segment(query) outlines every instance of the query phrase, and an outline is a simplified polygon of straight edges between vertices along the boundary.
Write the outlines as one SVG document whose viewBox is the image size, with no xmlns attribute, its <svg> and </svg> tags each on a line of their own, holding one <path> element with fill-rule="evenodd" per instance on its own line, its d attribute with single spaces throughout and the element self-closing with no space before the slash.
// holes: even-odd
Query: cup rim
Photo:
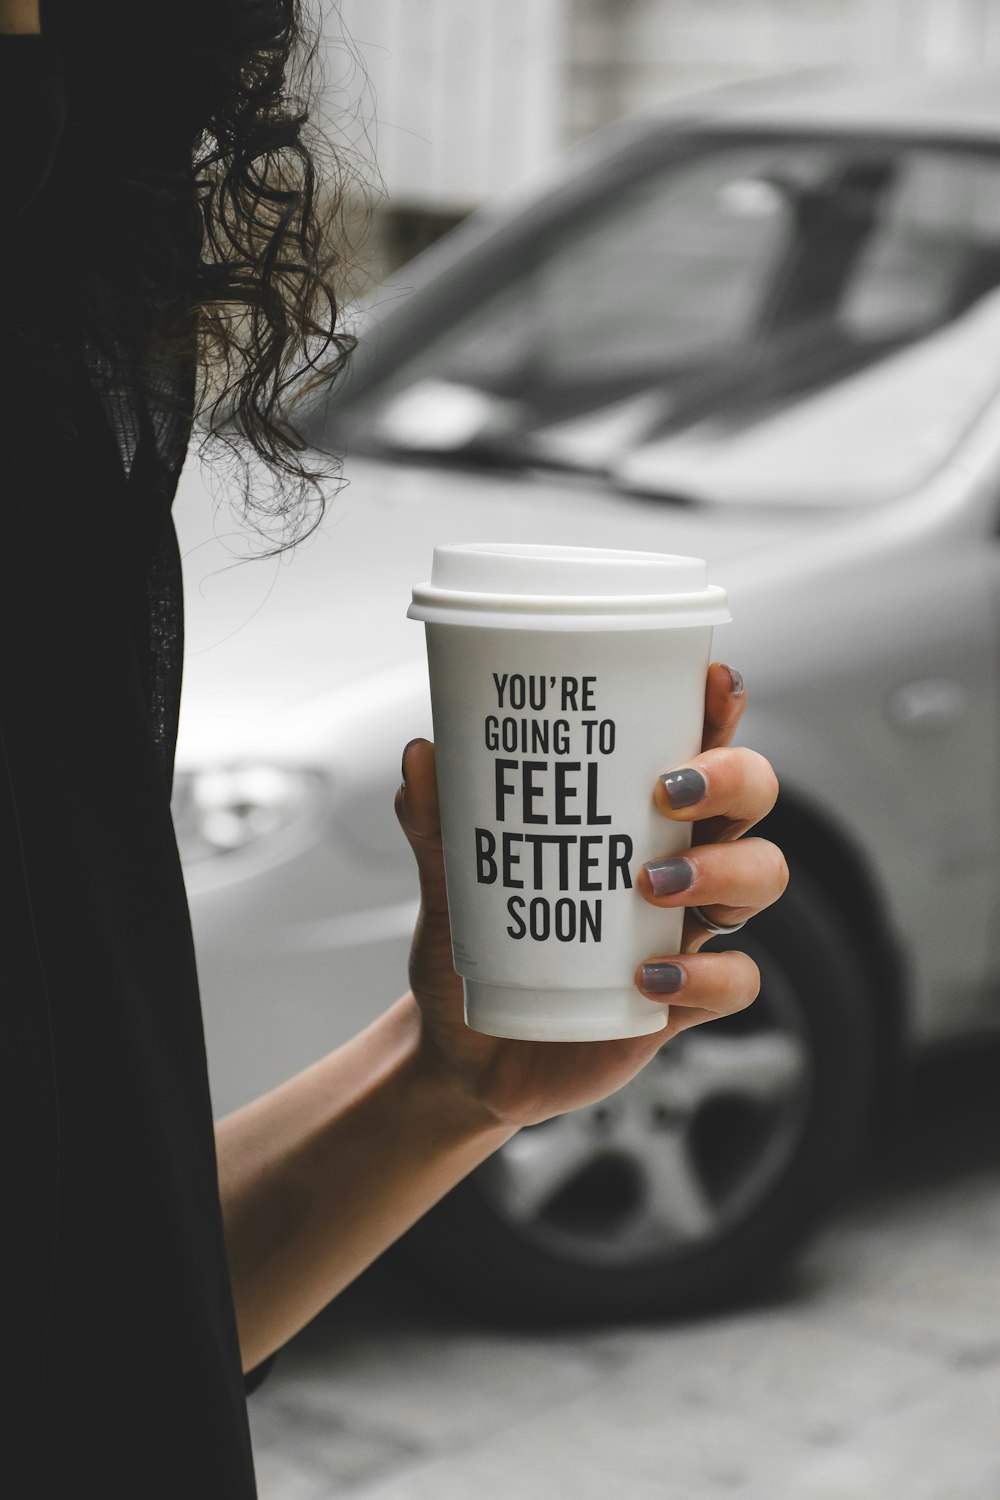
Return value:
<svg viewBox="0 0 1000 1500">
<path fill-rule="evenodd" d="M 493 594 L 440 588 L 428 582 L 414 586 L 407 617 L 428 623 L 478 625 L 497 625 L 504 628 L 617 629 L 671 628 L 725 624 L 732 621 L 725 590 L 720 585 L 708 585 L 702 590 L 690 593 L 638 595 L 565 595 Z"/>
</svg>

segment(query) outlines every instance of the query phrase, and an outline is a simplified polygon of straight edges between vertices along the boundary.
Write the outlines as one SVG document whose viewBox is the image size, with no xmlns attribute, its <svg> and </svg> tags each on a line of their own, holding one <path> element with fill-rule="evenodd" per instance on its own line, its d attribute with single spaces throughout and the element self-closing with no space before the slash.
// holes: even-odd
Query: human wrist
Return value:
<svg viewBox="0 0 1000 1500">
<path fill-rule="evenodd" d="M 428 1026 L 415 997 L 409 991 L 398 1003 L 401 1013 L 407 1016 L 412 1033 L 407 1069 L 410 1087 L 423 1112 L 432 1116 L 441 1132 L 458 1142 L 474 1146 L 477 1141 L 494 1150 L 518 1132 L 519 1123 L 506 1119 L 494 1106 L 485 1087 L 485 1069 L 470 1062 L 458 1063 Z"/>
</svg>

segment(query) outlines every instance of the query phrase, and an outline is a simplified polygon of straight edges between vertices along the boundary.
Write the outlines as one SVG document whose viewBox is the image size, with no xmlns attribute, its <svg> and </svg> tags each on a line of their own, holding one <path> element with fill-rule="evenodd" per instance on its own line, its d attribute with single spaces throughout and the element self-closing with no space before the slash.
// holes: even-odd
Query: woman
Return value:
<svg viewBox="0 0 1000 1500">
<path fill-rule="evenodd" d="M 0 0 L 0 98 L 8 171 L 0 220 L 4 297 L 0 344 L 9 378 L 3 411 L 4 581 L 0 596 L 0 865 L 6 902 L 0 974 L 4 1036 L 8 1214 L 7 1355 L 20 1395 L 7 1458 L 22 1444 L 37 1495 L 66 1494 L 93 1478 L 103 1497 L 250 1497 L 254 1490 L 241 1369 L 252 1372 L 451 1187 L 521 1127 L 597 1099 L 626 1083 L 678 1030 L 745 1007 L 757 994 L 758 972 L 745 954 L 700 954 L 711 921 L 735 926 L 781 895 L 787 872 L 778 850 L 742 835 L 773 806 L 776 781 L 762 757 L 729 747 L 746 699 L 738 674 L 716 663 L 707 680 L 704 753 L 655 788 L 660 812 L 697 825 L 690 860 L 650 863 L 638 883 L 653 905 L 688 906 L 682 955 L 658 955 L 636 978 L 651 998 L 671 999 L 669 1028 L 655 1037 L 586 1045 L 503 1042 L 467 1031 L 451 961 L 431 745 L 407 745 L 396 813 L 417 862 L 422 896 L 408 991 L 359 1037 L 212 1130 L 191 932 L 169 810 L 181 656 L 180 568 L 169 508 L 196 411 L 220 399 L 243 443 L 271 466 L 275 494 L 247 497 L 293 538 L 305 529 L 320 478 L 302 461 L 289 400 L 311 369 L 329 379 L 344 357 L 303 109 L 290 94 L 300 29 L 297 0 L 181 0 L 160 12 L 122 0 L 84 7 L 57 0 Z"/>
</svg>

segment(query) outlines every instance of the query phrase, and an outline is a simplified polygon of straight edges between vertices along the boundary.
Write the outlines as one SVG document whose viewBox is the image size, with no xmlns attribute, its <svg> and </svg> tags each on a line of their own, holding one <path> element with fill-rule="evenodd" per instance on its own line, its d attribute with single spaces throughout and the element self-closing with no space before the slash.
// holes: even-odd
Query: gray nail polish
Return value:
<svg viewBox="0 0 1000 1500">
<path fill-rule="evenodd" d="M 685 972 L 680 965 L 668 962 L 649 962 L 641 965 L 641 988 L 652 994 L 675 994 L 682 986 L 686 977 Z"/>
<path fill-rule="evenodd" d="M 653 893 L 657 896 L 665 896 L 688 889 L 693 882 L 694 870 L 690 862 L 682 857 L 676 857 L 647 862 L 644 867 L 648 874 Z"/>
<path fill-rule="evenodd" d="M 702 773 L 693 768 L 683 768 L 661 776 L 661 780 L 673 809 L 683 808 L 695 804 L 703 798 L 707 789 L 707 783 Z"/>
<path fill-rule="evenodd" d="M 731 693 L 735 696 L 741 696 L 745 691 L 745 685 L 744 680 L 740 672 L 731 666 L 727 665 L 727 669 L 731 679 Z"/>
</svg>

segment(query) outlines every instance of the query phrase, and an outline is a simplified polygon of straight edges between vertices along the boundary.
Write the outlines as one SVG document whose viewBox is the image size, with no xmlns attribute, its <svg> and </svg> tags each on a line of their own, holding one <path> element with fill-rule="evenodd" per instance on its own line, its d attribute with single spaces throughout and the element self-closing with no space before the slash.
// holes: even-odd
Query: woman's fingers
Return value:
<svg viewBox="0 0 1000 1500">
<path fill-rule="evenodd" d="M 425 913 L 447 915 L 447 904 L 443 864 L 439 808 L 433 743 L 423 739 L 415 739 L 407 744 L 403 752 L 401 769 L 402 779 L 395 798 L 396 816 L 415 856 Z"/>
<path fill-rule="evenodd" d="M 687 764 L 664 773 L 654 789 L 655 806 L 670 821 L 692 823 L 692 846 L 687 855 L 648 860 L 638 875 L 637 887 L 649 902 L 666 907 L 699 907 L 715 925 L 737 926 L 778 899 L 787 885 L 788 871 L 782 852 L 766 840 L 743 837 L 775 807 L 779 784 L 768 759 L 754 751 L 729 744 L 747 701 L 741 677 L 731 669 L 716 662 L 709 670 L 706 693 L 704 749 Z M 693 911 L 685 918 L 682 948 L 694 953 L 712 934 Z"/>
<path fill-rule="evenodd" d="M 770 812 L 777 799 L 778 783 L 770 763 L 759 753 L 746 748 L 720 747 L 700 753 L 685 766 L 673 769 L 659 778 L 654 790 L 654 801 L 659 811 L 673 821 L 697 823 L 694 834 L 696 842 L 737 838 Z"/>
<path fill-rule="evenodd" d="M 702 751 L 730 744 L 746 706 L 746 694 L 742 675 L 734 668 L 718 662 L 710 664 L 706 681 L 705 710 Z"/>
<path fill-rule="evenodd" d="M 733 842 L 694 847 L 686 854 L 647 861 L 640 870 L 636 885 L 651 904 L 663 907 L 722 905 L 739 913 L 731 918 L 732 922 L 741 921 L 772 904 L 785 890 L 788 879 L 787 865 L 780 848 L 765 839 L 750 837 Z"/>
<path fill-rule="evenodd" d="M 782 852 L 773 844 L 761 838 L 746 838 L 735 841 L 693 847 L 687 854 L 646 861 L 637 878 L 637 888 L 649 903 L 664 908 L 699 906 L 713 922 L 728 926 L 743 922 L 779 899 L 788 883 L 788 867 Z M 685 927 L 685 948 L 704 941 L 708 934 L 692 913 Z"/>
<path fill-rule="evenodd" d="M 746 1008 L 756 999 L 760 989 L 760 974 L 756 964 L 747 954 L 735 950 L 719 953 L 649 959 L 640 966 L 635 975 L 636 986 L 648 999 L 669 1003 L 669 1023 L 661 1037 L 664 1041 L 686 1028 L 736 1013 Z"/>
</svg>

